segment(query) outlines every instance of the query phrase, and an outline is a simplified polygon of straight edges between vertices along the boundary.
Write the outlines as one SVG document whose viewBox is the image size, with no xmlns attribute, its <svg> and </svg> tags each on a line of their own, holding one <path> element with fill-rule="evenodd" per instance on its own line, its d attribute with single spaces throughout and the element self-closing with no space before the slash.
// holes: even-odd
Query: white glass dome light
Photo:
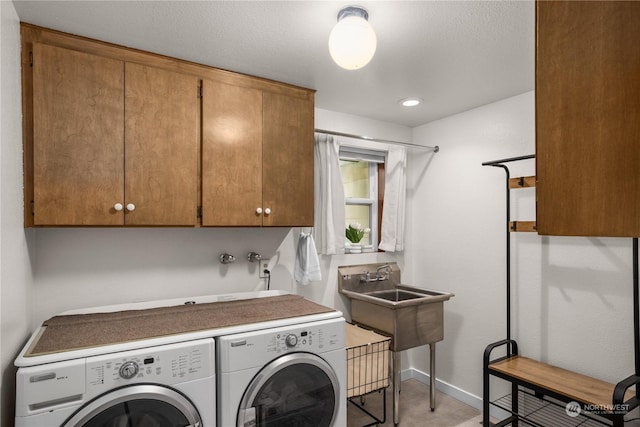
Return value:
<svg viewBox="0 0 640 427">
<path fill-rule="evenodd" d="M 329 51 L 332 58 L 339 66 L 348 70 L 355 70 L 363 67 L 368 64 L 375 54 L 377 43 L 376 35 L 368 20 L 368 12 L 363 8 L 355 6 L 349 6 L 339 11 L 337 18 L 338 22 L 331 31 L 329 38 Z"/>
</svg>

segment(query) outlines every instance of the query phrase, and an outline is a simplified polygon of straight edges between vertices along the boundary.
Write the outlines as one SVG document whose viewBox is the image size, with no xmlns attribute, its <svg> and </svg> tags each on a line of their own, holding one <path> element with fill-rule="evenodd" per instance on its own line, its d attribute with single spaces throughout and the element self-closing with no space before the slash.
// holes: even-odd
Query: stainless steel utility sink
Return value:
<svg viewBox="0 0 640 427">
<path fill-rule="evenodd" d="M 391 346 L 394 362 L 394 424 L 398 423 L 399 376 L 400 369 L 397 352 L 426 344 L 430 345 L 431 409 L 435 410 L 435 343 L 444 339 L 444 326 L 443 303 L 455 295 L 445 292 L 424 289 L 400 283 L 400 270 L 397 263 L 344 266 L 338 267 L 338 275 L 339 292 L 351 300 L 351 316 L 352 322 L 392 337 Z"/>
</svg>

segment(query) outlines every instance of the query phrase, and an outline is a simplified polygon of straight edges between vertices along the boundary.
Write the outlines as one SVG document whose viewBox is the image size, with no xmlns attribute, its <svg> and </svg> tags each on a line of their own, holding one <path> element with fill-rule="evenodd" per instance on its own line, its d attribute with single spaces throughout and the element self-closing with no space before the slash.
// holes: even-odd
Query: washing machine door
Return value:
<svg viewBox="0 0 640 427">
<path fill-rule="evenodd" d="M 114 390 L 91 401 L 81 408 L 64 423 L 62 427 L 126 427 L 130 426 L 143 427 L 200 427 L 202 422 L 197 410 L 190 400 L 174 389 L 157 385 L 148 385 L 144 384 L 129 386 Z"/>
<path fill-rule="evenodd" d="M 274 360 L 264 367 L 253 379 L 245 391 L 238 413 L 237 427 L 289 427 L 298 426 L 313 427 L 333 427 L 340 400 L 338 379 L 332 367 L 323 359 L 316 355 L 308 353 L 291 353 Z"/>
</svg>

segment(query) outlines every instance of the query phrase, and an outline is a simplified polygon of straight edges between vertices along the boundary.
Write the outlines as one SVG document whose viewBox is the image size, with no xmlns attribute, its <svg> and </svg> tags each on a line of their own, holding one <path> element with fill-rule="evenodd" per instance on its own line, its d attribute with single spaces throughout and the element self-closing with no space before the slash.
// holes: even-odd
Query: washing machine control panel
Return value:
<svg viewBox="0 0 640 427">
<path fill-rule="evenodd" d="M 214 344 L 213 339 L 200 340 L 141 349 L 106 355 L 87 358 L 86 365 L 86 388 L 94 390 L 109 389 L 127 384 L 141 382 L 158 383 L 170 385 L 208 377 L 214 375 Z"/>
<path fill-rule="evenodd" d="M 218 361 L 224 370 L 233 371 L 250 367 L 261 366 L 268 361 L 290 352 L 307 352 L 317 354 L 345 348 L 345 333 L 344 318 L 339 318 L 282 327 L 224 336 L 217 338 L 218 354 Z"/>
</svg>

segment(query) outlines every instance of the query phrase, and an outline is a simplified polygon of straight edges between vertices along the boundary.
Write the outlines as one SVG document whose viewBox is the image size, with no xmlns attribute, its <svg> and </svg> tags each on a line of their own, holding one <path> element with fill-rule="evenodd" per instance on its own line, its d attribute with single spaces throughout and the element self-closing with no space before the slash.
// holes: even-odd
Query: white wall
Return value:
<svg viewBox="0 0 640 427">
<path fill-rule="evenodd" d="M 12 2 L 0 1 L 0 8 L 0 160 L 0 367 L 2 374 L 1 380 L 0 421 L 3 426 L 13 425 L 15 376 L 13 361 L 28 335 L 30 331 L 29 321 L 31 310 L 29 300 L 32 283 L 31 267 L 29 249 L 33 240 L 30 232 L 25 232 L 23 227 L 22 176 L 22 151 L 20 69 L 19 21 Z"/>
<path fill-rule="evenodd" d="M 482 354 L 487 344 L 505 338 L 505 174 L 501 169 L 481 166 L 481 162 L 535 153 L 534 94 L 530 92 L 415 128 L 413 136 L 415 143 L 440 146 L 442 150 L 429 161 L 410 155 L 408 213 L 407 270 L 416 283 L 436 289 L 451 291 L 457 295 L 445 305 L 445 340 L 437 345 L 437 379 L 477 396 L 482 396 Z M 632 257 L 631 239 L 542 237 L 534 233 L 516 233 L 512 235 L 513 338 L 517 339 L 521 354 L 614 383 L 633 373 Z M 512 191 L 512 219 L 535 220 L 535 189 Z M 409 352 L 411 367 L 428 373 L 428 350 L 421 348 Z M 512 163 L 512 176 L 535 175 L 534 160 Z"/>
</svg>

